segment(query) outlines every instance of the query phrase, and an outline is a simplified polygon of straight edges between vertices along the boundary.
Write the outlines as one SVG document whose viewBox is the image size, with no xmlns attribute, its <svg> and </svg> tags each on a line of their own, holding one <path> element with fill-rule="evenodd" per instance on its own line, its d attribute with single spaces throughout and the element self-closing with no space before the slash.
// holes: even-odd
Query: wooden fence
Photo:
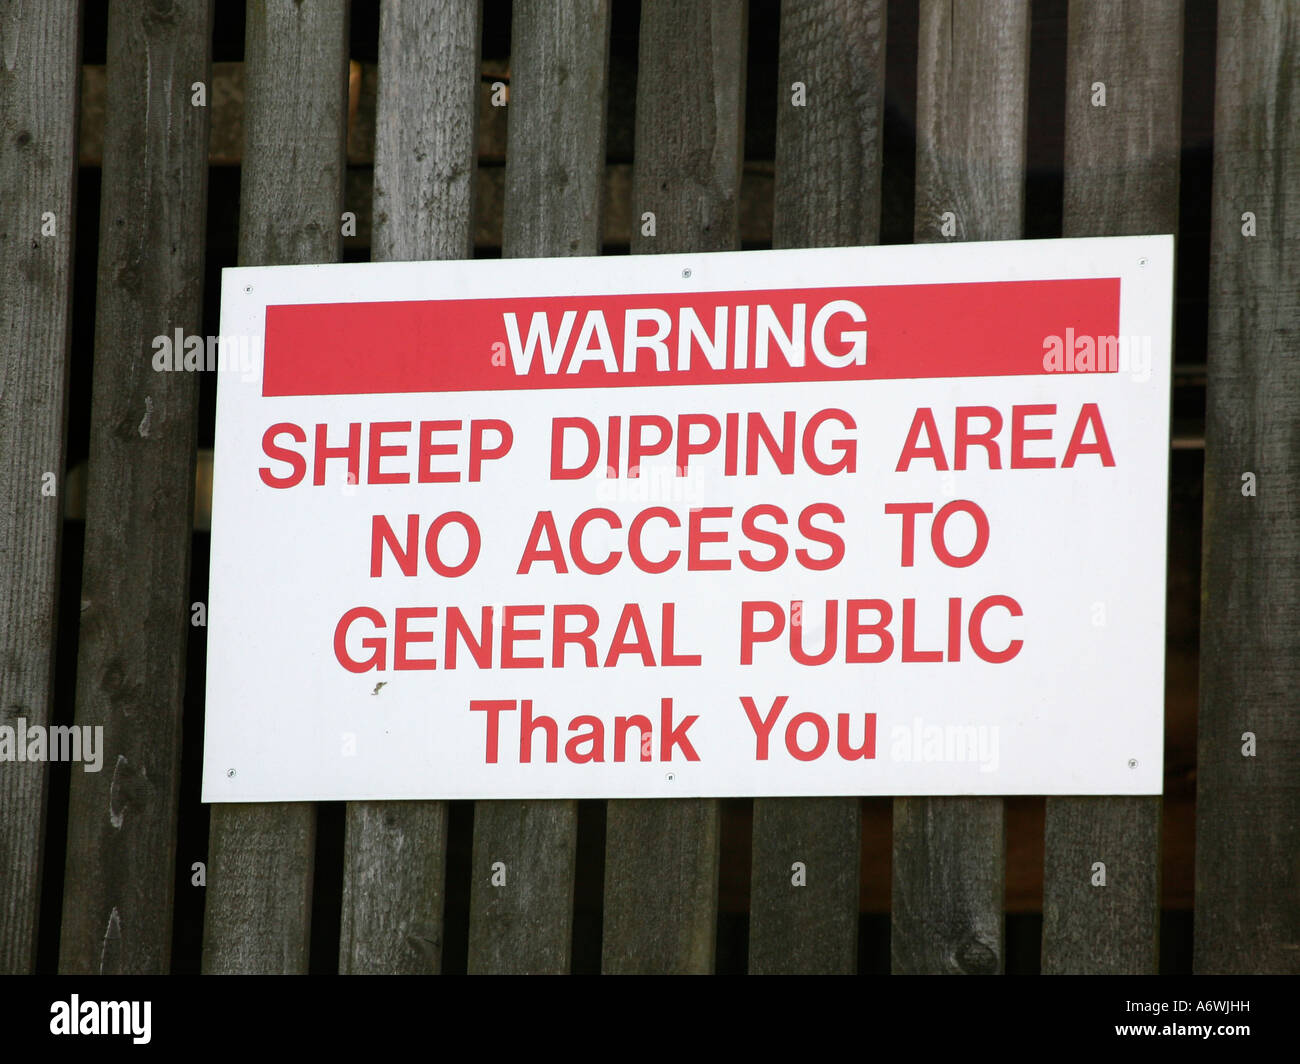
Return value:
<svg viewBox="0 0 1300 1064">
<path fill-rule="evenodd" d="M 201 333 L 211 107 L 195 101 L 211 87 L 212 0 L 117 0 L 109 7 L 90 436 L 74 721 L 105 728 L 105 770 L 71 774 L 58 968 L 66 972 L 160 972 L 171 965 L 187 641 L 196 638 L 189 599 L 199 375 L 152 370 L 153 336 Z M 1300 121 L 1300 12 L 1287 0 L 1219 0 L 1216 38 L 1200 701 L 1196 786 L 1195 969 L 1202 972 L 1300 971 Z M 458 259 L 472 256 L 482 83 L 480 0 L 384 0 L 380 21 L 372 204 L 346 203 L 350 88 L 348 0 L 248 0 L 238 263 L 248 265 L 337 261 L 344 208 L 368 213 L 374 260 Z M 69 377 L 82 8 L 77 0 L 13 0 L 0 8 L 0 272 L 4 309 L 0 386 L 0 723 L 49 724 L 53 706 Z M 639 29 L 630 233 L 632 253 L 733 250 L 740 246 L 748 13 L 744 0 L 642 0 Z M 1181 0 L 1071 0 L 1066 41 L 1063 236 L 1178 232 L 1184 18 Z M 1031 24 L 1030 0 L 918 1 L 916 35 L 915 241 L 1000 240 L 1024 236 Z M 777 248 L 873 244 L 881 238 L 882 113 L 891 15 L 884 0 L 786 0 L 781 4 L 771 235 Z M 602 251 L 611 0 L 514 0 L 509 68 L 502 249 L 505 256 L 593 255 Z M 1161 798 L 1049 798 L 1043 839 L 1043 972 L 1155 972 L 1157 964 Z M 894 972 L 995 973 L 1004 970 L 1005 809 L 1002 798 L 897 798 L 893 810 L 891 952 Z M 600 966 L 607 972 L 709 972 L 715 967 L 721 804 L 704 799 L 608 802 Z M 863 875 L 858 799 L 754 800 L 748 944 L 750 972 L 852 972 L 856 965 Z M 308 970 L 318 811 L 306 804 L 212 806 L 202 967 L 210 973 Z M 492 802 L 474 808 L 467 945 L 470 972 L 566 972 L 572 965 L 577 802 Z M 442 964 L 449 814 L 447 802 L 358 802 L 347 805 L 338 968 L 344 972 L 437 972 Z M 51 770 L 45 763 L 0 763 L 0 972 L 35 967 Z M 519 870 L 512 890 L 488 889 L 493 861 Z M 789 888 L 793 860 L 813 869 L 802 891 Z M 1106 889 L 1091 885 L 1093 862 L 1106 862 Z M 653 237 L 634 222 L 647 210 L 657 218 Z M 956 215 L 955 238 L 939 229 L 945 211 Z"/>
</svg>

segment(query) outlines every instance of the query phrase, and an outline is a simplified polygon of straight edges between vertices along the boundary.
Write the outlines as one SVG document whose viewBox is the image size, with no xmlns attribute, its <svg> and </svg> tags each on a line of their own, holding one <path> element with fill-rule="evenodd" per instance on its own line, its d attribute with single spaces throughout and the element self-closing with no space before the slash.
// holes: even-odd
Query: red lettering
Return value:
<svg viewBox="0 0 1300 1064">
<path fill-rule="evenodd" d="M 497 700 L 470 700 L 469 709 L 474 712 L 486 712 L 487 718 L 485 762 L 493 765 L 498 762 L 499 720 L 501 712 L 516 711 L 517 703 L 513 701 Z"/>
<path fill-rule="evenodd" d="M 435 607 L 413 607 L 395 609 L 394 653 L 393 670 L 433 670 L 437 668 L 435 659 L 412 659 L 407 657 L 407 648 L 410 643 L 432 642 L 434 637 L 432 631 L 408 631 L 408 621 L 413 618 L 435 618 L 439 610 Z"/>
<path fill-rule="evenodd" d="M 457 446 L 453 443 L 433 444 L 433 436 L 435 432 L 459 431 L 462 423 L 458 420 L 421 421 L 419 427 L 417 482 L 422 484 L 431 483 L 458 482 L 461 475 L 456 471 L 436 471 L 431 468 L 430 459 L 436 455 L 451 455 L 457 453 Z"/>
<path fill-rule="evenodd" d="M 702 528 L 703 521 L 707 519 L 726 518 L 732 515 L 732 507 L 702 507 L 691 510 L 688 520 L 688 571 L 724 571 L 730 569 L 730 561 L 726 559 L 705 559 L 701 557 L 700 548 L 705 543 L 725 542 L 728 538 L 726 532 L 705 532 Z"/>
<path fill-rule="evenodd" d="M 740 700 L 747 716 L 755 732 L 756 742 L 756 751 L 755 760 L 760 761 L 767 761 L 769 756 L 769 741 L 771 732 L 789 697 L 780 695 L 773 704 L 765 718 L 761 716 L 752 698 L 748 696 L 742 696 Z"/>
<path fill-rule="evenodd" d="M 1097 403 L 1083 404 L 1062 462 L 1062 468 L 1072 468 L 1077 457 L 1084 454 L 1095 454 L 1100 457 L 1103 467 L 1113 467 L 1115 463 Z M 1089 425 L 1093 428 L 1094 443 L 1083 443 L 1083 433 Z"/>
<path fill-rule="evenodd" d="M 564 574 L 569 571 L 560 543 L 552 511 L 540 511 L 536 516 L 517 571 L 518 576 L 529 573 L 533 564 L 542 561 L 549 561 L 553 564 L 555 573 Z M 541 542 L 544 535 L 549 545 L 542 549 Z"/>
<path fill-rule="evenodd" d="M 939 471 L 948 471 L 948 466 L 931 408 L 925 407 L 917 409 L 907 435 L 905 443 L 896 468 L 896 472 L 904 472 L 908 470 L 912 461 L 923 458 L 930 458 L 935 464 L 935 469 Z M 920 436 L 923 431 L 929 442 L 927 446 L 920 446 Z"/>
<path fill-rule="evenodd" d="M 984 598 L 971 611 L 968 630 L 969 641 L 973 650 L 982 660 L 992 663 L 1004 663 L 1015 657 L 1023 647 L 1023 640 L 1013 639 L 1003 651 L 992 651 L 984 641 L 982 631 L 983 619 L 988 610 L 996 606 L 1004 607 L 1012 617 L 1022 616 L 1022 610 L 1018 602 L 1009 596 L 998 595 Z"/>
<path fill-rule="evenodd" d="M 425 543 L 425 556 L 431 568 L 440 576 L 451 578 L 462 576 L 473 567 L 481 551 L 481 537 L 477 525 L 469 515 L 459 511 L 451 511 L 440 515 L 432 522 L 426 534 Z M 452 523 L 458 524 L 464 529 L 467 539 L 467 548 L 465 556 L 459 564 L 449 565 L 442 560 L 439 549 L 439 544 L 442 530 Z"/>
<path fill-rule="evenodd" d="M 598 519 L 607 523 L 611 529 L 621 529 L 621 522 L 614 512 L 605 508 L 597 508 L 585 511 L 576 518 L 571 528 L 569 540 L 570 553 L 576 566 L 580 571 L 592 575 L 602 575 L 611 571 L 616 567 L 622 555 L 620 551 L 611 551 L 602 562 L 594 562 L 586 556 L 583 545 L 583 535 L 588 524 Z"/>
<path fill-rule="evenodd" d="M 1027 457 L 1024 453 L 1024 443 L 1029 440 L 1043 440 L 1052 438 L 1051 428 L 1028 429 L 1025 424 L 1026 417 L 1053 415 L 1056 411 L 1056 404 L 1031 404 L 1012 406 L 1011 459 L 1009 468 L 1055 468 L 1055 460 L 1051 457 Z"/>
<path fill-rule="evenodd" d="M 741 606 L 741 644 L 740 663 L 745 666 L 753 663 L 753 644 L 760 642 L 770 642 L 776 640 L 784 632 L 785 622 L 784 610 L 776 603 L 768 601 L 756 602 L 745 601 Z M 771 627 L 761 631 L 754 628 L 754 618 L 760 612 L 766 614 L 773 622 Z"/>
<path fill-rule="evenodd" d="M 757 517 L 772 517 L 779 526 L 787 523 L 787 516 L 782 509 L 774 505 L 761 504 L 750 508 L 742 517 L 742 532 L 750 540 L 768 547 L 772 550 L 772 557 L 764 561 L 759 561 L 751 551 L 743 550 L 738 553 L 741 561 L 750 571 L 767 572 L 779 568 L 788 558 L 789 549 L 784 537 L 777 533 L 764 530 L 756 525 Z"/>
<path fill-rule="evenodd" d="M 541 629 L 516 629 L 515 623 L 518 618 L 543 616 L 546 608 L 541 605 L 529 605 L 525 606 L 505 606 L 501 642 L 501 669 L 530 668 L 542 668 L 545 663 L 542 657 L 526 657 L 520 658 L 515 656 L 515 643 L 541 639 Z"/>
<path fill-rule="evenodd" d="M 408 432 L 411 428 L 411 422 L 372 422 L 369 427 L 368 484 L 405 484 L 410 482 L 409 473 L 401 472 L 385 473 L 381 471 L 381 462 L 384 457 L 406 456 L 408 448 L 406 444 L 384 445 L 383 434 L 390 432 Z"/>
<path fill-rule="evenodd" d="M 332 459 L 344 458 L 347 462 L 347 484 L 358 485 L 360 474 L 361 425 L 358 421 L 348 425 L 348 443 L 340 447 L 331 447 L 326 444 L 328 427 L 326 424 L 317 424 L 315 428 L 314 474 L 313 483 L 318 486 L 325 485 L 325 462 Z"/>
<path fill-rule="evenodd" d="M 275 441 L 280 435 L 287 434 L 297 443 L 306 444 L 306 434 L 300 426 L 292 423 L 277 423 L 269 427 L 265 432 L 262 439 L 263 451 L 270 459 L 287 463 L 290 467 L 290 472 L 282 477 L 276 477 L 268 467 L 259 468 L 259 476 L 266 485 L 273 488 L 287 488 L 295 486 L 300 483 L 306 471 L 306 460 L 300 453 L 278 445 Z"/>
<path fill-rule="evenodd" d="M 352 673 L 362 673 L 371 669 L 381 671 L 385 670 L 385 658 L 386 644 L 383 637 L 362 637 L 361 646 L 372 652 L 369 658 L 359 661 L 351 657 L 347 650 L 346 641 L 353 622 L 359 619 L 366 619 L 376 628 L 381 630 L 386 627 L 386 622 L 382 614 L 373 608 L 359 606 L 349 610 L 343 614 L 336 626 L 334 637 L 334 650 L 336 658 L 343 667 Z"/>
<path fill-rule="evenodd" d="M 469 469 L 468 481 L 479 482 L 484 461 L 501 459 L 510 451 L 513 441 L 513 431 L 507 422 L 498 419 L 472 420 L 470 426 Z M 484 446 L 484 436 L 487 431 L 495 432 L 499 437 L 497 444 L 490 448 Z"/>
<path fill-rule="evenodd" d="M 995 408 L 987 406 L 957 407 L 954 441 L 954 469 L 966 470 L 966 453 L 969 448 L 976 445 L 984 447 L 988 462 L 987 468 L 994 470 L 1001 469 L 999 446 L 995 438 L 1002 428 L 1003 422 L 1001 415 Z M 970 430 L 970 421 L 974 416 L 988 420 L 988 427 L 984 432 L 975 433 Z"/>
<path fill-rule="evenodd" d="M 901 564 L 904 568 L 914 566 L 914 530 L 915 514 L 932 513 L 933 503 L 889 503 L 884 506 L 885 514 L 897 514 L 902 516 Z"/>
<path fill-rule="evenodd" d="M 816 559 L 806 550 L 801 548 L 795 551 L 797 560 L 807 569 L 815 571 L 824 571 L 837 566 L 844 557 L 845 546 L 841 537 L 829 530 L 820 529 L 812 523 L 812 518 L 819 515 L 829 516 L 834 523 L 840 524 L 844 523 L 844 515 L 838 507 L 828 503 L 818 503 L 806 507 L 799 516 L 798 525 L 800 533 L 813 542 L 825 545 L 830 548 L 830 552 L 826 558 Z"/>
</svg>

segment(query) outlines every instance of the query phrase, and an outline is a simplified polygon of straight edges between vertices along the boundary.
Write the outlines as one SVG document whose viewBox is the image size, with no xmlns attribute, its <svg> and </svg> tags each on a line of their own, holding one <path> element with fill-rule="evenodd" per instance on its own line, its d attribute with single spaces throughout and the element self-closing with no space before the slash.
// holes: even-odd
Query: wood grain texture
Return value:
<svg viewBox="0 0 1300 1064">
<path fill-rule="evenodd" d="M 239 258 L 240 265 L 298 264 L 336 261 L 340 255 L 347 95 L 347 0 L 325 0 L 300 4 L 287 0 L 250 0 L 247 8 L 245 149 L 241 183 Z M 302 973 L 308 969 L 315 838 L 315 806 L 309 803 L 212 805 L 210 855 L 202 969 L 207 973 Z"/>
<path fill-rule="evenodd" d="M 763 798 L 754 799 L 750 902 L 749 967 L 750 974 L 854 974 L 857 969 L 861 827 L 860 801 L 855 797 L 781 799 Z M 795 885 L 795 863 L 802 865 L 803 882 Z"/>
<path fill-rule="evenodd" d="M 736 250 L 738 240 L 738 203 L 743 141 L 747 8 L 743 0 L 648 0 L 642 5 L 636 105 L 632 252 L 641 253 Z M 655 236 L 645 235 L 641 219 L 645 211 L 655 214 Z"/>
<path fill-rule="evenodd" d="M 1029 0 L 968 0 L 951 4 L 942 0 L 921 0 L 918 47 L 916 210 L 915 237 L 917 241 L 1020 239 L 1023 233 L 1029 22 Z M 946 238 L 941 234 L 941 217 L 946 211 L 956 214 L 956 238 Z"/>
<path fill-rule="evenodd" d="M 975 0 L 959 4 L 921 0 L 918 45 L 918 124 L 915 239 L 919 242 L 942 241 L 942 215 L 954 213 L 957 240 L 1017 239 L 1023 232 L 1029 28 L 1028 0 Z M 1004 968 L 1003 908 L 1006 840 L 1003 801 L 997 798 L 920 797 L 895 799 L 892 910 L 891 963 L 895 973 L 999 974 Z"/>
<path fill-rule="evenodd" d="M 0 333 L 0 531 L 0 724 L 46 726 L 51 722 L 64 478 L 74 207 L 81 3 L 70 0 L 25 0 L 0 7 L 0 209 L 0 298 L 5 308 Z M 33 971 L 38 928 L 48 768 L 44 761 L 0 764 L 0 974 L 23 974 Z M 42 233 L 47 211 L 54 215 L 54 233 Z M 55 493 L 42 494 L 43 482 Z"/>
<path fill-rule="evenodd" d="M 885 0 L 862 3 L 849 0 L 785 0 L 781 8 L 777 104 L 773 247 L 786 248 L 869 245 L 877 243 L 880 229 L 882 138 L 885 56 Z M 792 87 L 797 81 L 805 86 L 805 106 L 792 104 Z"/>
<path fill-rule="evenodd" d="M 738 244 L 738 197 L 743 147 L 747 7 L 742 0 L 646 0 L 642 7 L 636 111 L 633 251 L 637 253 L 735 250 Z M 715 799 L 611 800 L 607 812 L 603 968 L 608 973 L 709 973 L 714 967 L 717 911 L 720 807 Z M 647 236 L 638 221 L 646 210 L 655 213 L 655 237 Z"/>
<path fill-rule="evenodd" d="M 640 799 L 609 801 L 607 811 L 602 968 L 606 974 L 711 974 L 714 969 L 719 861 L 719 802 L 714 799 Z"/>
<path fill-rule="evenodd" d="M 1077 0 L 1069 5 L 1063 235 L 1067 237 L 1141 235 L 1177 232 L 1178 218 L 1183 40 L 1183 0 Z M 1099 81 L 1106 87 L 1105 107 L 1092 105 L 1093 85 Z"/>
<path fill-rule="evenodd" d="M 471 256 L 481 4 L 450 1 L 435 3 L 387 0 L 380 11 L 380 75 L 376 114 L 373 261 L 407 261 L 466 258 Z M 446 802 L 351 802 L 347 809 L 339 970 L 344 974 L 419 974 L 440 972 L 443 946 L 448 807 Z"/>
<path fill-rule="evenodd" d="M 109 12 L 107 55 L 109 94 L 104 153 L 86 528 L 77 670 L 76 725 L 103 729 L 104 769 L 97 773 L 72 772 L 60 960 L 61 972 L 81 974 L 166 974 L 170 967 L 186 650 L 190 625 L 190 564 L 199 378 L 197 374 L 155 370 L 153 337 L 200 334 L 206 200 L 209 109 L 191 105 L 192 84 L 210 81 L 211 5 L 196 2 L 161 18 L 146 0 L 126 0 Z"/>
<path fill-rule="evenodd" d="M 385 0 L 380 17 L 380 64 L 376 126 L 374 186 L 375 233 L 371 256 L 376 262 L 467 258 L 471 255 L 481 15 L 481 2 Z"/>
<path fill-rule="evenodd" d="M 1004 894 L 1005 837 L 1003 800 L 998 798 L 927 797 L 895 799 L 891 944 L 891 970 L 896 974 L 1001 974 L 1004 966 L 1003 898 Z"/>
<path fill-rule="evenodd" d="M 447 802 L 393 802 L 351 802 L 347 804 L 339 963 L 340 974 L 437 974 L 441 969 L 443 943 L 448 813 Z"/>
<path fill-rule="evenodd" d="M 1300 973 L 1300 616 L 1300 313 L 1300 12 L 1293 3 L 1274 1 L 1219 6 L 1212 217 L 1197 792 L 1195 970 L 1202 973 Z M 1257 236 L 1243 236 L 1244 212 L 1253 213 Z M 1255 735 L 1255 757 L 1243 756 L 1243 735 Z M 1255 496 L 1243 495 L 1243 473 L 1256 477 Z"/>
<path fill-rule="evenodd" d="M 468 967 L 469 974 L 568 974 L 571 967 L 574 886 L 577 826 L 577 802 L 569 800 L 483 802 L 476 804 L 472 866 Z M 494 882 L 494 872 L 505 878 Z"/>
<path fill-rule="evenodd" d="M 504 214 L 503 254 L 509 258 L 600 254 L 605 145 L 610 12 L 608 0 L 570 0 L 564 3 L 522 0 L 513 5 L 512 44 Z"/>
<path fill-rule="evenodd" d="M 1047 799 L 1044 841 L 1043 928 L 1041 969 L 1043 974 L 1156 974 L 1159 952 L 1160 855 L 1162 802 L 1156 797 L 1070 797 Z M 1104 864 L 1105 882 L 1101 887 L 1093 883 L 1096 862 Z"/>
<path fill-rule="evenodd" d="M 600 252 L 610 13 L 608 0 L 561 3 L 521 0 L 514 4 L 504 214 L 503 254 L 509 258 L 596 254 Z M 567 973 L 571 966 L 574 886 L 577 833 L 577 802 L 569 800 L 480 802 L 476 805 L 472 870 L 468 970 L 472 973 Z M 505 883 L 493 884 L 493 867 L 504 865 Z"/>
<path fill-rule="evenodd" d="M 1182 0 L 1140 3 L 1129 0 L 1074 2 L 1069 8 L 1063 236 L 1072 237 L 1176 233 L 1178 224 L 1183 18 Z M 1161 799 L 1141 797 L 1055 797 L 1046 801 L 1042 963 L 1043 974 L 1153 974 L 1157 971 L 1160 891 Z M 1105 887 L 1093 886 L 1094 863 L 1105 864 Z M 1093 105 L 1095 83 L 1105 85 L 1105 107 Z"/>
<path fill-rule="evenodd" d="M 884 81 L 884 2 L 860 4 L 840 0 L 786 0 L 781 9 L 776 138 L 774 246 L 782 248 L 868 245 L 878 241 L 880 220 L 881 129 Z M 749 947 L 750 973 L 855 973 L 857 964 L 861 815 L 857 797 L 754 800 Z M 805 885 L 794 885 L 794 862 L 804 865 Z M 794 105 L 794 84 L 803 85 L 803 106 Z"/>
</svg>

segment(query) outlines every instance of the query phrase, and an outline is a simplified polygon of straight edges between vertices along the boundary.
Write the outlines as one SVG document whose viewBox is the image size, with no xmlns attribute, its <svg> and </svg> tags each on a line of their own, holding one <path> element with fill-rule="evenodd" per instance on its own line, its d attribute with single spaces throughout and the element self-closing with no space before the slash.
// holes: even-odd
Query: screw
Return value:
<svg viewBox="0 0 1300 1064">
<path fill-rule="evenodd" d="M 252 285 L 247 285 L 244 289 L 245 293 L 251 293 L 253 289 Z"/>
<path fill-rule="evenodd" d="M 1135 759 L 1129 759 L 1128 763 L 1128 767 L 1131 769 L 1138 767 L 1138 761 Z"/>
<path fill-rule="evenodd" d="M 692 271 L 688 268 L 682 271 L 682 277 L 685 279 L 689 279 L 692 275 Z"/>
<path fill-rule="evenodd" d="M 1145 267 L 1148 263 L 1148 259 L 1144 257 L 1138 260 L 1139 267 Z"/>
<path fill-rule="evenodd" d="M 233 768 L 229 768 L 226 773 L 228 778 L 233 778 L 236 774 L 236 770 Z"/>
<path fill-rule="evenodd" d="M 668 772 L 665 777 L 666 781 L 671 782 L 675 780 L 675 774 L 671 772 Z"/>
</svg>

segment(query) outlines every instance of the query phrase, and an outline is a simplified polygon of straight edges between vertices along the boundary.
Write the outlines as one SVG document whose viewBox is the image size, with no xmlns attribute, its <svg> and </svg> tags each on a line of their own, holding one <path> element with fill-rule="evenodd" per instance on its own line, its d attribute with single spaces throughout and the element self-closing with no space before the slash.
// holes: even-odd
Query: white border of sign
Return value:
<svg viewBox="0 0 1300 1064">
<path fill-rule="evenodd" d="M 250 513 L 249 458 L 260 454 L 260 439 L 247 438 L 254 421 L 264 427 L 280 417 L 251 410 L 344 409 L 353 396 L 263 399 L 258 345 L 247 364 L 219 372 L 208 639 L 208 694 L 203 791 L 204 802 L 401 799 L 871 794 L 1157 794 L 1162 793 L 1165 564 L 1174 245 L 1172 236 L 1153 236 L 624 257 L 247 267 L 222 270 L 221 336 L 263 336 L 267 305 L 411 300 L 665 293 L 1109 277 L 1121 278 L 1119 335 L 1150 338 L 1149 378 L 1127 384 L 1146 391 L 1150 422 L 1132 426 L 1125 442 L 1144 455 L 1141 492 L 1130 492 L 1117 477 L 1123 507 L 1141 519 L 1124 532 L 1129 572 L 1142 574 L 1133 617 L 1115 619 L 1131 673 L 1095 710 L 1102 735 L 1062 727 L 1079 765 L 1034 769 L 1024 755 L 1023 770 L 982 772 L 974 765 L 943 772 L 889 770 L 891 727 L 912 719 L 883 722 L 876 753 L 882 770 L 850 780 L 842 773 L 768 773 L 740 763 L 719 774 L 692 763 L 609 766 L 577 776 L 513 775 L 494 785 L 481 766 L 423 775 L 409 748 L 433 741 L 429 732 L 386 716 L 371 738 L 385 748 L 383 757 L 359 777 L 335 766 L 339 719 L 317 693 L 287 699 L 275 673 L 258 654 L 259 640 L 286 639 L 282 631 L 253 632 L 247 583 L 267 578 L 250 565 L 251 540 L 240 522 Z M 311 645 L 287 668 L 316 668 L 313 690 L 329 692 L 333 683 L 356 687 L 348 702 L 356 713 L 374 707 L 371 688 L 395 674 L 343 675 L 327 646 Z M 1066 375 L 1035 378 L 977 378 L 1031 397 L 1070 378 Z M 1044 695 L 1015 710 L 1043 736 L 1051 699 Z M 589 403 L 604 394 L 625 405 L 642 393 L 672 390 L 628 388 L 585 392 Z M 288 558 L 304 545 L 278 541 L 261 545 Z M 1019 757 L 1013 736 L 1003 735 L 1002 759 Z M 496 393 L 462 393 L 450 399 L 470 405 Z M 579 391 L 542 393 L 559 408 Z M 865 388 L 928 382 L 863 382 Z M 1059 563 L 1068 568 L 1082 561 L 1065 553 Z M 398 397 L 409 405 L 421 396 Z"/>
</svg>

